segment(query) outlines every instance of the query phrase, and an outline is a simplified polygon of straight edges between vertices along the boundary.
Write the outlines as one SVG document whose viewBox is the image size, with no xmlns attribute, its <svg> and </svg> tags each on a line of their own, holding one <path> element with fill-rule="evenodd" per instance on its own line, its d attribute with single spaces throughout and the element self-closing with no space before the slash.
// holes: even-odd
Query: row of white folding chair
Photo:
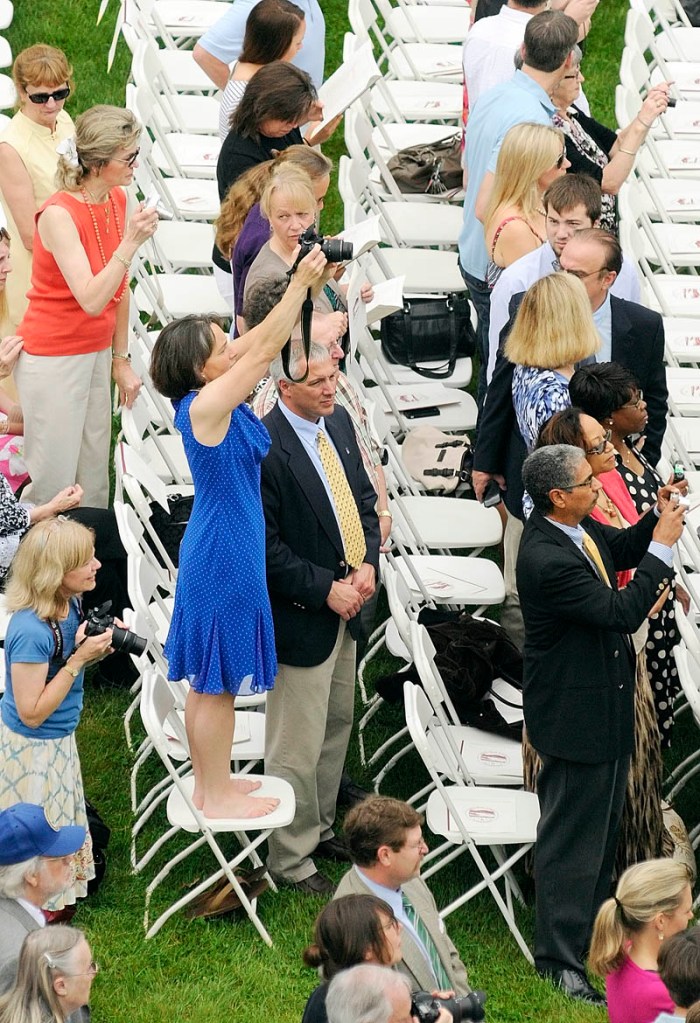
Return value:
<svg viewBox="0 0 700 1023">
<path fill-rule="evenodd" d="M 646 173 L 653 177 L 685 177 L 696 178 L 700 177 L 700 141 L 696 138 L 688 138 L 657 135 L 650 133 L 640 151 L 638 164 Z M 643 100 L 636 90 L 618 84 L 615 91 L 615 111 L 618 124 L 627 126 L 638 114 Z"/>
<path fill-rule="evenodd" d="M 647 200 L 645 187 L 638 181 L 632 178 L 621 189 L 618 198 L 618 212 L 621 220 L 629 220 L 641 230 L 643 252 L 647 263 L 657 264 L 666 274 L 674 274 L 677 268 L 682 268 L 692 275 L 697 273 L 696 268 L 700 246 L 700 222 L 692 223 L 653 222 L 647 212 Z"/>
<path fill-rule="evenodd" d="M 190 50 L 194 42 L 227 13 L 222 0 L 120 0 L 109 57 L 110 67 L 122 27 L 127 20 L 133 31 L 143 38 L 160 39 L 166 48 Z M 109 0 L 102 0 L 98 20 L 103 16 Z"/>
<path fill-rule="evenodd" d="M 649 66 L 652 85 L 664 82 L 672 82 L 676 91 L 681 95 L 692 99 L 700 97 L 700 83 L 697 76 L 700 71 L 700 60 L 690 61 L 679 60 L 665 57 L 658 42 L 651 19 L 646 12 L 630 7 L 627 14 L 625 29 L 625 50 L 629 48 L 632 53 L 649 54 L 651 58 Z"/>
<path fill-rule="evenodd" d="M 164 53 L 152 39 L 139 42 L 132 56 L 131 72 L 135 86 L 139 89 L 150 90 L 155 100 L 154 115 L 165 129 L 175 132 L 218 136 L 220 105 L 219 99 L 208 95 L 195 95 L 179 92 L 169 77 L 166 61 L 162 58 Z"/>
<path fill-rule="evenodd" d="M 627 257 L 635 260 L 647 287 L 647 303 L 667 317 L 697 317 L 700 294 L 700 283 L 694 274 L 655 273 L 650 264 L 645 251 L 645 238 L 640 227 L 631 218 L 620 221 L 619 228 L 620 242 Z"/>
<path fill-rule="evenodd" d="M 164 47 L 159 50 L 159 58 L 168 81 L 174 91 L 185 94 L 202 95 L 212 95 L 218 88 L 194 60 L 191 51 Z M 132 60 L 141 43 L 154 41 L 153 33 L 142 26 L 140 13 L 134 4 L 126 4 L 126 19 L 121 28 L 122 35 L 132 55 Z"/>
<path fill-rule="evenodd" d="M 533 958 L 516 922 L 513 907 L 514 899 L 523 899 L 511 870 L 532 848 L 536 840 L 539 806 L 536 794 L 508 789 L 470 785 L 459 770 L 448 784 L 441 773 L 436 751 L 440 748 L 440 725 L 424 692 L 416 685 L 406 681 L 404 688 L 406 722 L 416 749 L 435 787 L 427 802 L 426 823 L 431 832 L 444 841 L 425 858 L 431 863 L 422 875 L 427 878 L 465 852 L 469 852 L 481 878 L 439 912 L 443 919 L 486 889 L 490 892 L 523 955 L 532 963 Z M 487 847 L 496 863 L 492 868 L 487 864 L 480 850 Z M 517 847 L 509 856 L 505 850 L 508 845 Z"/>
<path fill-rule="evenodd" d="M 692 27 L 679 0 L 630 0 L 630 6 L 649 18 L 656 33 L 657 44 L 659 51 L 666 60 L 696 61 L 700 37 L 700 29 Z"/>
<path fill-rule="evenodd" d="M 170 758 L 168 734 L 174 734 L 186 748 L 187 740 L 171 688 L 160 673 L 152 669 L 144 677 L 141 708 L 143 724 L 171 782 L 166 804 L 167 826 L 149 851 L 151 856 L 160 851 L 172 837 L 182 832 L 196 836 L 186 848 L 172 856 L 151 880 L 146 891 L 144 926 L 147 938 L 152 937 L 173 914 L 183 908 L 225 876 L 259 934 L 269 946 L 273 942 L 257 912 L 257 900 L 249 898 L 235 873 L 247 860 L 257 869 L 263 870 L 263 863 L 257 851 L 274 829 L 289 825 L 294 818 L 295 800 L 293 789 L 287 782 L 269 775 L 261 775 L 259 795 L 277 798 L 280 803 L 273 812 L 262 818 L 208 819 L 196 808 L 193 801 L 194 778 L 192 774 L 180 775 Z M 150 907 L 153 894 L 173 868 L 205 845 L 209 847 L 218 865 L 214 872 L 197 883 L 159 915 L 154 922 L 150 923 Z M 232 858 L 226 855 L 219 844 L 218 835 L 234 834 L 240 849 Z M 271 890 L 276 890 L 272 877 L 264 872 Z M 198 856 L 198 867 L 201 871 L 201 861 Z"/>
<path fill-rule="evenodd" d="M 385 8 L 389 8 L 390 21 L 392 12 L 390 5 L 382 0 L 348 0 L 348 17 L 352 31 L 359 39 L 370 41 L 375 49 L 378 65 L 388 79 L 411 79 L 433 82 L 437 80 L 460 82 L 462 77 L 461 46 L 450 43 L 407 40 L 400 34 L 390 38 L 387 31 L 391 32 L 383 12 Z"/>
<path fill-rule="evenodd" d="M 169 177 L 215 179 L 217 163 L 221 145 L 218 136 L 205 135 L 173 130 L 158 115 L 156 96 L 146 87 L 127 84 L 126 95 L 126 105 L 146 127 L 153 136 L 153 147 L 141 150 L 142 158 L 149 160 L 162 175 Z"/>
<path fill-rule="evenodd" d="M 676 105 L 672 105 L 652 123 L 650 133 L 653 138 L 673 138 L 697 140 L 699 134 L 697 124 L 700 94 L 688 94 L 684 97 L 679 94 L 676 85 L 672 82 L 670 92 L 678 101 Z M 652 86 L 651 73 L 643 54 L 628 47 L 623 50 L 620 68 L 620 83 L 622 87 L 636 93 L 643 98 Z"/>
<path fill-rule="evenodd" d="M 220 209 L 217 182 L 212 178 L 188 177 L 182 167 L 159 166 L 154 157 L 154 143 L 146 129 L 141 136 L 139 161 L 134 169 L 134 178 L 139 190 L 145 198 L 154 188 L 162 205 L 171 212 L 175 221 L 183 222 L 211 222 L 218 216 Z M 127 106 L 135 111 L 133 87 L 127 85 Z M 159 229 L 164 225 L 162 220 Z"/>
</svg>

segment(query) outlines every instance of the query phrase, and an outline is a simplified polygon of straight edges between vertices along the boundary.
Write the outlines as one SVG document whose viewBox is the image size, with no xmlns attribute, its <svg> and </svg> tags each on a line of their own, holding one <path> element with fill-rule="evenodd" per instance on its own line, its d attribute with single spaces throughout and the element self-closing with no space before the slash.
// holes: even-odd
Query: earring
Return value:
<svg viewBox="0 0 700 1023">
<path fill-rule="evenodd" d="M 663 932 L 659 932 L 658 937 L 660 942 L 662 942 L 664 940 L 664 936 Z"/>
</svg>

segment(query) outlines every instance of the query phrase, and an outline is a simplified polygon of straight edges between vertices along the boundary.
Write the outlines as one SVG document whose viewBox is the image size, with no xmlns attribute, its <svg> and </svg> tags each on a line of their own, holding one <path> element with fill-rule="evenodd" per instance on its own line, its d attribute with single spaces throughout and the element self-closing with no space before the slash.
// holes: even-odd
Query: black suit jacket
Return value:
<svg viewBox="0 0 700 1023">
<path fill-rule="evenodd" d="M 641 305 L 611 296 L 612 344 L 612 359 L 634 373 L 644 393 L 649 417 L 646 429 L 645 455 L 653 466 L 658 461 L 666 425 L 667 405 L 667 388 L 663 358 L 665 341 L 662 318 L 659 314 Z M 513 366 L 502 353 L 502 347 L 512 327 L 513 319 L 525 293 L 520 293 L 512 297 L 509 308 L 510 320 L 501 333 L 501 347 L 479 419 L 478 437 L 474 454 L 474 468 L 480 471 L 504 475 L 508 489 L 503 497 L 510 514 L 522 518 L 522 465 L 527 453 L 515 416 L 512 401 Z"/>
<path fill-rule="evenodd" d="M 263 420 L 271 438 L 271 447 L 261 466 L 261 491 L 266 524 L 266 573 L 274 623 L 277 655 L 280 663 L 302 667 L 315 666 L 330 657 L 337 636 L 339 616 L 325 604 L 333 581 L 344 578 L 347 571 L 342 540 L 333 510 L 320 477 L 291 426 L 276 405 Z M 376 509 L 376 494 L 370 483 L 363 465 L 350 418 L 345 410 L 337 406 L 332 415 L 325 418 L 326 429 L 340 457 L 360 514 L 367 547 L 365 561 L 378 569 L 380 533 Z M 358 618 L 349 621 L 350 634 L 355 636 L 360 623 Z"/>
<path fill-rule="evenodd" d="M 641 624 L 670 579 L 672 571 L 647 551 L 657 519 L 652 510 L 634 526 L 621 531 L 587 518 L 581 523 L 597 544 L 613 587 L 608 587 L 570 538 L 537 511 L 533 511 L 524 529 L 517 562 L 517 584 L 525 626 L 524 661 L 524 713 L 529 739 L 539 752 L 574 762 L 599 763 L 631 753 L 634 743 L 634 705 L 635 659 L 629 637 Z M 618 592 L 614 571 L 634 567 L 638 568 L 630 584 Z"/>
</svg>

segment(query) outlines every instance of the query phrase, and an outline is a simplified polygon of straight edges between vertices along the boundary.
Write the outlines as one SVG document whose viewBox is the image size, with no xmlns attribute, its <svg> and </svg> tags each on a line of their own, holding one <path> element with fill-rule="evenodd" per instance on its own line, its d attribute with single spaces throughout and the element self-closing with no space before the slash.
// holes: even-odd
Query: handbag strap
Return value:
<svg viewBox="0 0 700 1023">
<path fill-rule="evenodd" d="M 403 310 L 404 316 L 404 337 L 406 344 L 407 365 L 416 373 L 426 378 L 439 380 L 449 378 L 453 373 L 456 365 L 458 344 L 457 318 L 453 295 L 448 295 L 444 301 L 449 314 L 447 318 L 449 329 L 449 355 L 443 369 L 429 369 L 418 366 L 413 355 L 413 328 L 410 313 L 410 304 L 405 301 Z"/>
</svg>

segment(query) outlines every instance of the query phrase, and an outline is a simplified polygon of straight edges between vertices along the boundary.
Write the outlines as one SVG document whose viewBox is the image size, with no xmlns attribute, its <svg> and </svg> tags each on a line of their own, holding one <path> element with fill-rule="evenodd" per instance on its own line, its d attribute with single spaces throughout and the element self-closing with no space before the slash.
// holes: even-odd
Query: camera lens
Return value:
<svg viewBox="0 0 700 1023">
<path fill-rule="evenodd" d="M 122 652 L 128 654 L 133 654 L 138 657 L 144 653 L 147 645 L 147 641 L 129 630 L 126 630 L 114 625 L 112 629 L 112 640 L 111 645 L 116 652 Z"/>
<path fill-rule="evenodd" d="M 339 239 L 325 239 L 322 244 L 322 251 L 328 261 L 334 263 L 346 262 L 352 259 L 353 255 L 353 244 Z"/>
</svg>

